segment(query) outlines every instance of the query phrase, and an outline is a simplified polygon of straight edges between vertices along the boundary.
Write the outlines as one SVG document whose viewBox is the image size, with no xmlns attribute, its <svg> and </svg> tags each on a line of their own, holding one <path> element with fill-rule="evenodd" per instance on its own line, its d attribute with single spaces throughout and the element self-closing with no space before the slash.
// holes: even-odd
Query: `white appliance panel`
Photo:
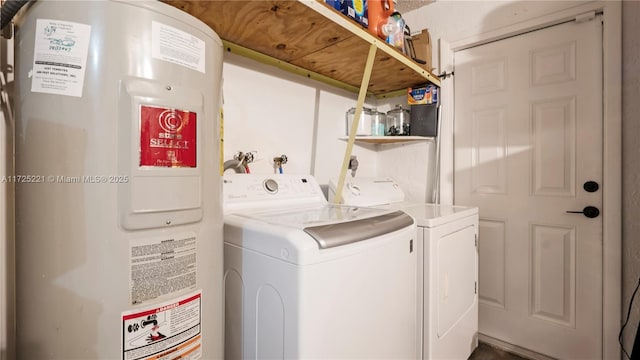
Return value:
<svg viewBox="0 0 640 360">
<path fill-rule="evenodd" d="M 393 203 L 387 206 L 389 208 L 396 209 L 400 209 L 413 217 L 416 221 L 418 226 L 431 228 L 459 220 L 472 215 L 477 214 L 477 208 L 461 206 L 430 204 L 407 202 L 400 202 L 398 203 Z"/>
<path fill-rule="evenodd" d="M 475 303 L 476 293 L 476 275 L 475 269 L 477 253 L 474 241 L 476 230 L 474 226 L 469 226 L 449 234 L 445 234 L 439 238 L 436 245 L 438 257 L 437 258 L 436 273 L 438 288 L 437 310 L 438 317 L 437 334 L 438 338 L 444 337 L 460 319 L 464 316 L 466 312 L 471 310 Z"/>
<path fill-rule="evenodd" d="M 478 307 L 477 284 L 478 271 L 476 237 L 478 226 L 477 212 L 471 207 L 470 215 L 466 217 L 434 227 L 418 226 L 418 281 L 419 295 L 418 302 L 421 324 L 418 332 L 421 359 L 467 358 L 477 346 Z M 423 206 L 430 207 L 430 204 L 417 204 L 416 207 Z M 410 211 L 406 211 L 410 215 L 415 215 Z"/>
<path fill-rule="evenodd" d="M 319 187 L 312 177 L 291 175 L 225 175 L 225 259 L 226 337 L 225 358 L 417 358 L 417 265 L 418 253 L 415 248 L 416 228 L 410 217 L 400 213 L 409 222 L 402 227 L 381 233 L 377 236 L 324 249 L 305 230 L 308 226 L 348 228 L 350 224 L 386 217 L 392 211 L 327 205 Z M 277 192 L 273 183 L 267 185 L 266 180 L 278 181 Z M 242 186 L 249 186 L 249 191 L 242 192 Z M 297 190 L 302 194 L 298 199 L 294 194 Z"/>
<path fill-rule="evenodd" d="M 418 296 L 417 310 L 420 321 L 417 331 L 418 341 L 418 352 L 422 359 L 467 359 L 477 346 L 478 312 L 478 299 L 477 290 L 478 268 L 477 240 L 478 226 L 478 209 L 471 207 L 429 204 L 406 201 L 398 196 L 402 191 L 393 179 L 350 178 L 343 194 L 344 205 L 364 204 L 390 210 L 401 210 L 413 217 L 417 225 L 418 240 L 417 244 L 418 254 L 417 280 Z M 335 188 L 336 181 L 331 181 L 329 193 L 331 199 Z"/>
<path fill-rule="evenodd" d="M 245 174 L 225 173 L 223 180 L 223 200 L 225 213 L 232 213 L 242 209 L 243 213 L 248 210 L 265 209 L 287 206 L 301 205 L 326 204 L 326 200 L 316 180 L 312 176 L 293 174 L 280 174 L 253 176 L 246 176 L 255 174 Z"/>
<path fill-rule="evenodd" d="M 416 271 L 417 251 L 410 252 L 411 242 L 415 237 L 415 228 L 409 228 L 381 238 L 327 250 L 328 254 L 317 254 L 327 260 L 302 266 L 227 243 L 225 245 L 225 276 L 227 345 L 225 359 L 273 357 L 285 358 L 416 358 Z"/>
</svg>

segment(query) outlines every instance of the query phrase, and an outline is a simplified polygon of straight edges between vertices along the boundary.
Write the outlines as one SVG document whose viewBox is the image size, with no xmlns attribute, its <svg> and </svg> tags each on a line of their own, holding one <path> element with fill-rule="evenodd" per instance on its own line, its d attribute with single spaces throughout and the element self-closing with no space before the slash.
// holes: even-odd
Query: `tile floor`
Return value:
<svg viewBox="0 0 640 360">
<path fill-rule="evenodd" d="M 479 345 L 469 358 L 469 360 L 526 360 L 526 358 L 521 357 L 512 353 L 496 348 L 489 345 L 481 342 Z"/>
</svg>

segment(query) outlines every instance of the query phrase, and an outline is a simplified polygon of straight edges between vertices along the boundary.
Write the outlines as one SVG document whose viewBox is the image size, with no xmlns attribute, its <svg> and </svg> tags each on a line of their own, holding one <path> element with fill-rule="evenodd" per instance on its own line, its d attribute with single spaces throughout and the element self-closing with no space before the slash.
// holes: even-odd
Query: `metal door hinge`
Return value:
<svg viewBox="0 0 640 360">
<path fill-rule="evenodd" d="M 477 280 L 474 284 L 474 294 L 477 294 Z"/>
<path fill-rule="evenodd" d="M 410 247 L 409 245 L 410 251 L 411 254 L 413 251 L 413 239 L 411 239 L 410 242 Z"/>
<path fill-rule="evenodd" d="M 478 236 L 479 235 L 475 234 L 475 246 L 477 249 L 478 245 Z"/>
</svg>

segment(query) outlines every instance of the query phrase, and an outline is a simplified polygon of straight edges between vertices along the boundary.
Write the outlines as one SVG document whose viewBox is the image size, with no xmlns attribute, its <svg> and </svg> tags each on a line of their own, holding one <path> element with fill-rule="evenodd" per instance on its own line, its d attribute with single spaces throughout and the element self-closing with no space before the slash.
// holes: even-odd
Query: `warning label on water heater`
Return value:
<svg viewBox="0 0 640 360">
<path fill-rule="evenodd" d="M 43 19 L 37 19 L 35 36 L 34 59 L 32 74 L 32 82 L 31 91 L 36 92 L 81 97 L 84 83 L 86 63 L 91 30 L 91 26 L 84 24 L 57 20 Z"/>
<path fill-rule="evenodd" d="M 197 167 L 197 140 L 196 113 L 177 109 L 142 105 L 140 109 L 140 166 L 169 167 Z"/>
<path fill-rule="evenodd" d="M 122 313 L 122 322 L 123 360 L 134 360 L 143 359 L 147 360 L 176 359 L 196 360 L 201 358 L 202 354 L 201 323 L 201 301 L 202 291 L 198 290 L 185 296 L 149 307 L 128 311 Z"/>
<path fill-rule="evenodd" d="M 150 239 L 137 239 L 131 241 L 131 271 L 130 275 L 131 293 L 131 304 L 136 305 L 173 295 L 184 290 L 194 290 L 196 286 L 196 269 L 197 265 L 196 258 L 197 242 L 195 233 L 187 233 L 181 235 Z"/>
</svg>

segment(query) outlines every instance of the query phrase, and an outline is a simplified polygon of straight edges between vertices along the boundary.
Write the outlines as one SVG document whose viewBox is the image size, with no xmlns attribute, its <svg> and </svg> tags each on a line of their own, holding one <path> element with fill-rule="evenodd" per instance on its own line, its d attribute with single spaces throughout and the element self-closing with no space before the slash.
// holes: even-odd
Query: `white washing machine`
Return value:
<svg viewBox="0 0 640 360">
<path fill-rule="evenodd" d="M 473 207 L 439 205 L 404 201 L 405 195 L 394 179 L 352 178 L 346 179 L 343 194 L 344 203 L 353 206 L 369 206 L 388 209 L 402 210 L 414 218 L 418 227 L 417 247 L 418 255 L 418 314 L 420 321 L 418 332 L 418 351 L 422 359 L 467 359 L 477 346 L 478 314 L 478 297 L 477 293 L 478 265 L 477 239 L 478 229 L 478 209 Z M 330 181 L 329 198 L 333 199 L 337 181 Z"/>
<path fill-rule="evenodd" d="M 376 358 L 413 359 L 417 357 L 417 288 L 417 252 L 415 248 L 416 226 L 412 218 L 401 211 L 329 205 L 315 179 L 310 176 L 284 175 L 224 174 L 223 191 L 225 216 L 224 235 L 225 303 L 225 359 L 258 359 L 349 358 L 371 359 Z"/>
</svg>

